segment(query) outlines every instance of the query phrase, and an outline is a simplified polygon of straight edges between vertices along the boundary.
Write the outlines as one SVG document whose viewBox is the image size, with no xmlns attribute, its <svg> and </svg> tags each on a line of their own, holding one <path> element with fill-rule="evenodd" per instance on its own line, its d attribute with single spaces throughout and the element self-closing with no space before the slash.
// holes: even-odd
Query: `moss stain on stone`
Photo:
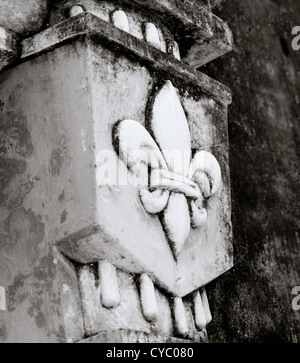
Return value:
<svg viewBox="0 0 300 363">
<path fill-rule="evenodd" d="M 58 144 L 53 150 L 50 157 L 49 170 L 52 176 L 57 177 L 59 176 L 64 166 L 64 165 L 68 158 L 68 151 L 66 142 L 66 138 L 63 134 L 60 139 Z"/>
</svg>

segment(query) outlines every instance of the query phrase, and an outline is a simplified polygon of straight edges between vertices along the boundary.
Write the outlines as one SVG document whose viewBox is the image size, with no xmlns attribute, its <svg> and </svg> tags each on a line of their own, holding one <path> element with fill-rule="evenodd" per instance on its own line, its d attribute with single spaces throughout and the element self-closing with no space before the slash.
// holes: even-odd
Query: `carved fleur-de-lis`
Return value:
<svg viewBox="0 0 300 363">
<path fill-rule="evenodd" d="M 155 97 L 152 108 L 152 117 L 148 125 L 149 132 L 138 122 L 131 120 L 123 120 L 116 125 L 113 132 L 114 144 L 121 159 L 126 163 L 129 170 L 133 173 L 139 173 L 142 168 L 149 170 L 149 179 L 148 188 L 140 188 L 140 198 L 145 210 L 151 214 L 159 214 L 165 232 L 171 245 L 175 258 L 179 255 L 189 234 L 191 226 L 196 229 L 207 221 L 207 212 L 203 205 L 203 201 L 217 192 L 221 182 L 221 172 L 219 164 L 212 154 L 203 150 L 198 152 L 192 157 L 190 132 L 185 114 L 178 95 L 171 82 L 167 81 Z"/>
</svg>

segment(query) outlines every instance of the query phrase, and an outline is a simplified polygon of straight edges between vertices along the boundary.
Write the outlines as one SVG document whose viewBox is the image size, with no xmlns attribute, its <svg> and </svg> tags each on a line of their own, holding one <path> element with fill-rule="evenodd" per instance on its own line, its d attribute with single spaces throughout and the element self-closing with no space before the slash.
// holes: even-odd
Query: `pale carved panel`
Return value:
<svg viewBox="0 0 300 363">
<path fill-rule="evenodd" d="M 86 111 L 73 115 L 74 133 L 78 139 L 73 145 L 77 159 L 85 157 L 74 170 L 79 174 L 83 184 L 72 185 L 76 191 L 84 189 L 88 192 L 80 202 L 83 211 L 76 225 L 69 219 L 63 224 L 57 244 L 65 256 L 83 265 L 79 277 L 85 321 L 92 335 L 102 326 L 100 315 L 108 310 L 120 309 L 122 305 L 122 287 L 116 271 L 123 271 L 132 275 L 137 283 L 141 309 L 146 325 L 157 322 L 161 313 L 157 298 L 157 290 L 164 293 L 173 313 L 174 326 L 179 336 L 186 337 L 191 314 L 199 332 L 212 320 L 203 287 L 233 266 L 230 251 L 230 213 L 226 134 L 226 105 L 198 89 L 179 87 L 175 80 L 159 82 L 147 69 L 124 59 L 112 57 L 109 51 L 104 52 L 92 47 L 89 51 L 89 92 L 85 96 Z M 88 273 L 90 263 L 97 266 L 91 277 Z M 191 302 L 191 311 L 187 313 L 187 299 Z M 87 170 L 93 174 L 84 175 L 81 170 Z M 74 212 L 79 210 L 78 202 L 74 207 Z M 86 165 L 94 165 L 93 169 L 86 169 Z M 88 182 L 92 184 L 90 188 L 83 186 Z"/>
<path fill-rule="evenodd" d="M 104 330 L 125 328 L 149 332 L 155 324 L 166 335 L 173 334 L 173 327 L 180 336 L 192 339 L 189 331 L 196 327 L 200 331 L 210 322 L 211 316 L 204 286 L 232 267 L 229 180 L 226 117 L 229 94 L 226 88 L 205 76 L 194 72 L 175 60 L 180 58 L 178 46 L 160 20 L 156 25 L 149 23 L 150 19 L 123 11 L 112 6 L 105 13 L 105 22 L 84 12 L 88 9 L 72 0 L 67 2 L 66 15 L 72 18 L 23 42 L 23 64 L 14 69 L 15 75 L 10 79 L 2 79 L 4 91 L 0 92 L 6 108 L 16 99 L 20 100 L 17 112 L 27 120 L 34 148 L 34 157 L 28 158 L 28 174 L 34 176 L 35 192 L 26 194 L 23 210 L 34 210 L 39 219 L 36 226 L 42 225 L 44 244 L 38 247 L 40 255 L 48 250 L 48 240 L 54 243 L 68 260 L 74 285 L 62 284 L 62 292 L 67 301 L 64 311 L 71 325 L 83 325 L 76 316 L 82 309 L 86 333 L 92 335 Z M 5 238 L 9 241 L 22 228 L 23 234 L 28 232 L 27 223 L 17 223 Z M 20 258 L 20 273 L 34 267 L 30 260 L 38 260 L 39 255 L 33 255 L 29 261 Z M 0 310 L 6 309 L 5 290 L 0 288 Z M 73 313 L 69 314 L 68 305 L 77 305 Z M 75 340 L 79 339 L 82 327 L 78 327 Z M 168 316 L 168 330 L 164 324 L 164 315 Z M 72 299 L 71 292 L 78 288 L 78 292 Z M 17 253 L 24 258 L 23 248 Z M 77 40 L 80 33 L 88 35 Z M 119 52 L 121 42 L 125 53 Z M 109 40 L 114 45 L 106 47 Z M 47 56 L 40 56 L 47 49 Z M 122 321 L 125 314 L 128 321 Z M 46 200 L 41 204 L 41 196 Z M 105 46 L 98 46 L 103 41 Z"/>
<path fill-rule="evenodd" d="M 223 135 L 225 130 L 224 115 L 227 109 L 205 96 L 197 100 L 191 97 L 182 96 L 169 80 L 157 88 L 149 81 L 145 82 L 145 70 L 140 70 L 141 81 L 137 92 L 131 69 L 117 76 L 116 81 L 123 85 L 122 92 L 115 93 L 113 82 L 104 85 L 100 82 L 102 69 L 97 67 L 94 77 L 93 96 L 95 118 L 90 132 L 90 124 L 85 125 L 86 133 L 94 133 L 96 142 L 94 157 L 96 189 L 96 198 L 90 200 L 90 224 L 59 240 L 58 244 L 66 256 L 81 263 L 88 263 L 107 260 L 117 268 L 136 274 L 147 274 L 156 285 L 174 296 L 184 297 L 213 280 L 232 266 L 230 243 L 231 233 L 229 191 L 226 146 Z M 221 128 L 220 137 L 213 136 L 218 116 Z M 218 143 L 217 158 L 211 153 L 214 141 Z M 108 306 L 117 304 L 118 298 L 116 293 L 109 303 L 103 302 Z M 103 100 L 112 103 L 103 115 Z M 100 277 L 112 273 L 112 269 L 106 273 L 99 269 Z M 124 111 L 127 116 L 133 115 L 132 119 L 119 117 Z M 148 99 L 150 86 L 155 90 Z M 107 97 L 113 91 L 115 98 Z M 97 94 L 101 94 L 100 102 L 97 101 Z M 116 75 L 112 72 L 112 81 Z"/>
<path fill-rule="evenodd" d="M 216 193 L 219 189 L 221 181 L 221 169 L 215 157 L 210 153 L 204 150 L 198 151 L 192 156 L 190 132 L 185 114 L 175 89 L 169 80 L 158 93 L 153 104 L 152 117 L 149 121 L 149 132 L 138 122 L 131 120 L 124 120 L 117 124 L 114 130 L 114 144 L 120 157 L 127 165 L 130 171 L 138 177 L 142 186 L 149 180 L 148 189 L 140 188 L 140 199 L 146 211 L 151 214 L 158 214 L 175 257 L 179 255 L 190 232 L 191 227 L 198 228 L 207 222 L 207 212 L 202 203 Z"/>
</svg>

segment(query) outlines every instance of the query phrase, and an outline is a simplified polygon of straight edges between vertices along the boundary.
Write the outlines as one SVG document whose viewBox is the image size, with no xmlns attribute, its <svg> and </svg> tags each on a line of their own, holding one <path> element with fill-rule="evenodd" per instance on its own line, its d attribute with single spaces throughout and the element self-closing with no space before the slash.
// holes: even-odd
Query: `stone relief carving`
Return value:
<svg viewBox="0 0 300 363">
<path fill-rule="evenodd" d="M 116 125 L 113 132 L 114 145 L 120 157 L 127 165 L 130 171 L 143 179 L 149 181 L 147 186 L 140 189 L 140 199 L 146 211 L 151 214 L 158 214 L 173 251 L 175 258 L 180 254 L 191 228 L 201 227 L 207 220 L 207 211 L 204 206 L 204 201 L 219 191 L 221 180 L 221 170 L 218 162 L 212 154 L 203 150 L 197 151 L 193 157 L 191 147 L 191 137 L 186 117 L 178 95 L 172 84 L 169 80 L 157 94 L 153 103 L 152 116 L 147 127 L 149 131 L 136 121 L 130 120 L 123 120 Z"/>
<path fill-rule="evenodd" d="M 192 270 L 190 262 L 193 251 L 181 260 L 177 261 L 191 228 L 200 228 L 207 223 L 206 200 L 218 192 L 221 182 L 221 171 L 218 162 L 212 154 L 203 150 L 194 152 L 191 147 L 191 137 L 186 116 L 179 98 L 172 84 L 169 80 L 155 96 L 152 105 L 151 115 L 145 127 L 133 120 L 124 120 L 115 125 L 113 136 L 117 152 L 132 174 L 147 176 L 146 181 L 141 180 L 139 190 L 140 198 L 139 202 L 147 213 L 159 217 L 175 257 L 175 261 L 163 237 L 163 243 L 171 257 L 169 262 L 176 266 L 168 271 L 176 283 L 170 287 L 159 274 L 154 275 L 159 263 L 154 264 L 153 270 L 147 266 L 137 271 L 124 272 L 112 257 L 104 254 L 94 254 L 93 248 L 99 251 L 102 241 L 97 234 L 103 225 L 93 225 L 71 233 L 66 238 L 70 244 L 77 243 L 84 249 L 85 242 L 92 261 L 88 261 L 97 269 L 91 272 L 91 266 L 85 261 L 70 258 L 69 262 L 76 261 L 76 270 L 84 318 L 86 332 L 91 336 L 104 328 L 98 329 L 97 322 L 107 313 L 107 320 L 111 319 L 108 313 L 124 306 L 129 306 L 128 312 L 133 310 L 124 296 L 123 277 L 132 275 L 132 285 L 137 284 L 141 310 L 146 322 L 152 325 L 164 315 L 160 299 L 163 291 L 166 304 L 171 306 L 173 313 L 172 318 L 178 334 L 188 338 L 190 320 L 187 311 L 186 297 L 192 296 L 192 300 L 188 302 L 193 310 L 193 324 L 200 332 L 211 320 L 209 305 L 203 283 L 196 281 L 184 292 L 180 287 L 193 278 L 192 273 L 198 266 Z M 162 51 L 172 55 L 180 61 L 179 47 L 172 34 L 174 29 L 167 30 L 162 19 L 152 24 L 146 15 L 135 16 L 127 7 L 122 10 L 115 6 L 109 6 L 103 1 L 105 12 L 97 14 L 109 23 Z M 39 16 L 46 6 L 47 0 L 29 0 L 30 4 L 41 4 L 33 15 L 40 18 L 38 28 L 30 28 L 31 23 L 15 21 L 17 27 L 4 12 L 1 25 L 27 35 L 35 33 L 43 24 L 46 16 Z M 61 34 L 58 27 L 57 33 L 50 29 L 22 43 L 23 55 L 29 56 L 31 47 L 47 49 L 48 45 L 58 44 Z M 62 10 L 63 16 L 76 17 L 70 24 L 75 28 L 76 21 L 82 17 L 88 24 L 93 19 L 90 14 L 84 15 L 86 11 L 93 10 L 80 5 L 71 6 L 75 1 L 62 2 L 66 8 Z M 0 286 L 0 310 L 6 310 L 5 289 Z M 0 37 L 8 41 L 6 28 L 0 27 Z M 3 0 L 5 9 L 13 8 L 14 1 Z M 54 174 L 58 181 L 60 194 L 64 178 Z M 178 75 L 179 61 L 173 65 L 173 76 Z M 64 283 L 63 287 L 65 294 L 69 294 L 72 288 Z M 85 124 L 91 135 L 95 133 L 94 126 Z M 162 235 L 158 218 L 158 235 Z M 184 67 L 181 71 L 185 78 L 187 71 Z M 88 152 L 85 142 L 83 139 L 84 152 Z M 152 58 L 156 57 L 157 52 L 154 48 Z M 183 275 L 187 275 L 186 280 L 180 281 Z M 206 16 L 206 12 L 201 10 L 202 17 Z M 122 256 L 124 248 L 120 254 L 120 259 L 126 259 Z M 157 6 L 150 3 L 145 7 Z M 145 236 L 141 233 L 138 237 L 142 239 Z M 86 33 L 90 32 L 90 28 L 86 28 Z M 163 254 L 164 264 L 167 258 Z M 124 245 L 129 241 L 125 238 Z M 108 249 L 114 249 L 110 244 Z M 115 152 L 110 150 L 115 157 Z M 83 231 L 88 231 L 86 236 Z M 215 92 L 213 88 L 209 92 Z"/>
<path fill-rule="evenodd" d="M 94 274 L 92 265 L 82 265 L 78 271 L 78 277 L 85 324 L 88 336 L 96 333 L 99 322 L 104 316 L 108 316 L 109 311 L 113 310 L 117 317 L 124 308 L 124 305 L 133 304 L 133 300 L 127 301 L 126 294 L 119 290 L 118 283 L 119 278 L 124 279 L 126 273 L 117 269 L 108 261 L 102 260 L 96 263 L 99 275 L 99 283 L 97 283 L 97 274 Z M 211 321 L 212 318 L 205 288 L 201 288 L 194 291 L 191 295 L 191 311 L 193 318 L 193 333 L 191 330 L 191 323 L 186 303 L 184 302 L 185 298 L 174 296 L 168 297 L 168 303 L 172 312 L 172 324 L 178 337 L 188 338 L 195 334 L 202 332 Z M 132 284 L 137 284 L 137 292 L 133 286 L 129 284 L 132 294 L 136 294 L 140 302 L 141 312 L 145 320 L 145 329 L 147 330 L 148 323 L 157 328 L 162 322 L 161 318 L 168 308 L 163 306 L 159 296 L 162 292 L 158 292 L 157 288 L 150 277 L 145 272 L 140 275 L 135 277 Z M 130 315 L 134 314 L 136 306 L 131 306 L 132 311 L 127 313 Z M 130 282 L 132 278 L 128 274 L 126 278 Z"/>
</svg>

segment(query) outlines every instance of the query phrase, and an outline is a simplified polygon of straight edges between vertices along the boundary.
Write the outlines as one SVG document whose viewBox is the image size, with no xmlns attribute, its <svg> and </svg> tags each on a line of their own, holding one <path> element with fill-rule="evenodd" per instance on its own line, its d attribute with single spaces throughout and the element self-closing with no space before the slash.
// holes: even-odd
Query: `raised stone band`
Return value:
<svg viewBox="0 0 300 363">
<path fill-rule="evenodd" d="M 151 171 L 150 189 L 155 190 L 157 189 L 168 190 L 172 192 L 182 193 L 187 197 L 196 200 L 200 198 L 202 194 L 198 185 L 190 179 L 180 174 L 174 173 L 167 170 L 159 169 L 155 169 Z"/>
</svg>

